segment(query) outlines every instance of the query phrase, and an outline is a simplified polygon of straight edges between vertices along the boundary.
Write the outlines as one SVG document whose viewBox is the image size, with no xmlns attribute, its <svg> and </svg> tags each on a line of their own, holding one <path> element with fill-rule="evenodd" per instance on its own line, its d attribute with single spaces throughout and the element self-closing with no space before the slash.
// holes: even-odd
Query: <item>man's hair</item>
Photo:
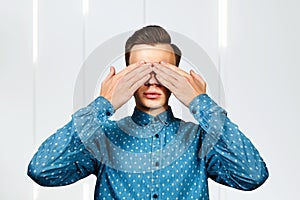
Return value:
<svg viewBox="0 0 300 200">
<path fill-rule="evenodd" d="M 130 37 L 128 39 L 125 46 L 125 57 L 126 65 L 129 66 L 130 52 L 134 45 L 143 44 L 149 45 L 164 44 L 170 44 L 174 52 L 176 61 L 176 66 L 179 66 L 180 61 L 181 57 L 181 52 L 179 48 L 174 44 L 171 43 L 171 38 L 169 34 L 166 30 L 159 26 L 155 25 L 149 25 L 138 30 Z"/>
</svg>

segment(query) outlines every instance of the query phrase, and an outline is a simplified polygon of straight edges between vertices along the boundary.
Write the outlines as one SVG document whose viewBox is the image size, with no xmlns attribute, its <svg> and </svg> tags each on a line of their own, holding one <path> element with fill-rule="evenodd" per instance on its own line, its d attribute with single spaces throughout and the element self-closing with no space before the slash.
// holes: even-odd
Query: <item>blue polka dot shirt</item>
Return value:
<svg viewBox="0 0 300 200">
<path fill-rule="evenodd" d="M 28 168 L 28 175 L 37 183 L 43 186 L 57 186 L 68 185 L 92 174 L 97 177 L 94 196 L 96 200 L 113 199 L 171 199 L 190 199 L 205 200 L 209 199 L 208 188 L 208 178 L 227 186 L 242 190 L 251 190 L 255 189 L 264 183 L 268 176 L 268 171 L 265 163 L 252 143 L 227 116 L 226 111 L 215 103 L 207 94 L 202 94 L 193 99 L 189 106 L 190 111 L 198 123 L 186 122 L 173 116 L 171 106 L 164 112 L 156 116 L 152 116 L 135 108 L 133 115 L 117 121 L 110 119 L 115 111 L 109 101 L 103 97 L 99 96 L 87 106 L 75 112 L 72 116 L 72 120 L 63 127 L 59 129 L 45 141 L 41 145 L 30 162 Z"/>
</svg>

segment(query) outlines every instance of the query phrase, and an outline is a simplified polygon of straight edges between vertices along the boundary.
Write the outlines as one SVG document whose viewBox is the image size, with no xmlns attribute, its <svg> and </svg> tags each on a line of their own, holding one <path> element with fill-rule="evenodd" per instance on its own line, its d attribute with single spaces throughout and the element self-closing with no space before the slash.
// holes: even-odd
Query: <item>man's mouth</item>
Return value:
<svg viewBox="0 0 300 200">
<path fill-rule="evenodd" d="M 144 92 L 144 96 L 149 99 L 154 99 L 159 98 L 161 94 L 157 92 Z"/>
</svg>

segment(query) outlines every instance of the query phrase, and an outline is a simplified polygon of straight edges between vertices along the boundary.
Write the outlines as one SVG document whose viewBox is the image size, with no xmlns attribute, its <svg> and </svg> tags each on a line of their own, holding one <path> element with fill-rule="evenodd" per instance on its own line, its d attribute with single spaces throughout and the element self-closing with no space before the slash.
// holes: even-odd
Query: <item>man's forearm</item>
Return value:
<svg viewBox="0 0 300 200">
<path fill-rule="evenodd" d="M 91 155 L 86 146 L 88 137 L 93 134 L 93 127 L 99 127 L 103 121 L 113 114 L 113 111 L 110 106 L 105 106 L 107 100 L 102 97 L 98 97 L 95 101 L 91 102 L 88 106 L 81 109 L 74 113 L 70 122 L 60 129 L 59 129 L 45 141 L 43 143 L 33 157 L 28 167 L 28 175 L 40 185 L 51 186 L 66 185 L 74 182 L 94 172 L 99 162 Z"/>
<path fill-rule="evenodd" d="M 268 177 L 268 171 L 265 164 L 258 151 L 247 137 L 239 130 L 237 125 L 230 121 L 225 110 L 216 104 L 208 95 L 204 94 L 195 98 L 190 105 L 190 110 L 194 116 L 198 121 L 204 132 L 201 149 L 198 156 L 207 160 L 207 169 L 210 176 L 216 181 L 229 186 L 245 190 L 251 190 L 256 188 L 262 184 Z"/>
</svg>

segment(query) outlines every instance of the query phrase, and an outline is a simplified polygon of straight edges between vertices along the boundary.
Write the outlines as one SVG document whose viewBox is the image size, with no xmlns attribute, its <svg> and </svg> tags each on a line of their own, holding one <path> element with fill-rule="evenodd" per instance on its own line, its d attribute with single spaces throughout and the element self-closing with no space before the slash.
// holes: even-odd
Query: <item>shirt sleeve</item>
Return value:
<svg viewBox="0 0 300 200">
<path fill-rule="evenodd" d="M 44 186 L 59 186 L 71 184 L 91 174 L 96 174 L 100 164 L 98 160 L 87 149 L 84 143 L 84 139 L 92 132 L 91 128 L 99 127 L 104 122 L 114 113 L 114 109 L 108 100 L 103 97 L 99 96 L 86 107 L 80 109 L 72 115 L 72 120 L 63 127 L 59 129 L 42 143 L 33 157 L 29 164 L 27 173 L 37 184 Z"/>
<path fill-rule="evenodd" d="M 202 94 L 193 99 L 189 106 L 190 111 L 201 126 L 200 131 L 202 132 L 201 137 L 202 144 L 199 153 L 199 157 L 205 159 L 208 177 L 220 183 L 237 189 L 246 190 L 253 190 L 263 184 L 268 177 L 268 171 L 265 163 L 261 157 L 258 151 L 247 137 L 239 130 L 237 125 L 230 121 L 225 110 L 219 106 L 206 94 Z"/>
</svg>

